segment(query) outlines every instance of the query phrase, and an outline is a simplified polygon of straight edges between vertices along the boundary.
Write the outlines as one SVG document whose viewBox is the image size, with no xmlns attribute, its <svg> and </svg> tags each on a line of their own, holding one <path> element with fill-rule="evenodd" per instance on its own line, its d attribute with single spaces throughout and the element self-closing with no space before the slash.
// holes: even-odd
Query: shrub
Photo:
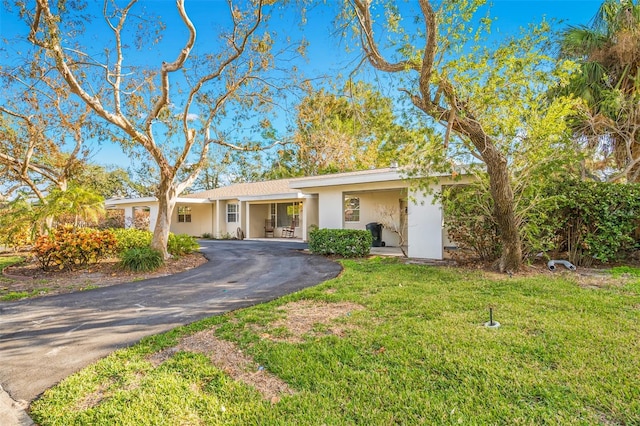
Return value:
<svg viewBox="0 0 640 426">
<path fill-rule="evenodd" d="M 501 252 L 501 243 L 497 231 L 497 225 L 491 213 L 493 204 L 489 193 L 474 185 L 454 185 L 443 191 L 442 197 L 445 219 L 445 225 L 450 239 L 456 243 L 458 247 L 471 250 L 480 260 L 489 261 L 497 259 Z"/>
<path fill-rule="evenodd" d="M 31 229 L 27 226 L 18 224 L 12 228 L 8 229 L 6 228 L 2 229 L 2 235 L 0 235 L 0 246 L 4 245 L 8 248 L 15 249 L 13 250 L 17 251 L 22 248 L 29 246 L 33 241 L 32 235 L 33 233 Z"/>
<path fill-rule="evenodd" d="M 76 228 L 70 225 L 65 225 L 59 227 L 48 235 L 40 236 L 36 241 L 33 248 L 34 253 L 44 270 L 72 270 L 85 267 L 92 263 L 96 263 L 103 258 L 114 253 L 116 246 L 116 238 L 110 230 L 100 230 L 89 228 Z"/>
<path fill-rule="evenodd" d="M 150 247 L 134 247 L 123 252 L 121 256 L 121 266 L 126 269 L 131 271 L 138 272 L 152 271 L 162 266 L 164 262 L 162 254 L 157 250 L 153 249 Z"/>
<path fill-rule="evenodd" d="M 174 256 L 180 256 L 184 255 L 189 254 L 199 249 L 199 245 L 197 241 L 194 237 L 184 234 L 180 234 L 176 235 L 170 232 L 168 240 L 167 249 L 170 254 Z"/>
<path fill-rule="evenodd" d="M 630 251 L 638 246 L 634 233 L 638 228 L 638 217 L 640 217 L 640 184 L 619 184 L 599 182 L 568 181 L 556 191 L 561 195 L 560 207 L 554 220 L 559 226 L 559 249 L 567 251 L 569 260 L 576 265 L 588 266 L 594 259 L 603 262 L 620 260 Z"/>
<path fill-rule="evenodd" d="M 111 230 L 115 236 L 117 241 L 117 253 L 122 253 L 127 250 L 134 248 L 141 248 L 150 246 L 153 235 L 151 231 L 132 228 L 119 228 Z"/>
<path fill-rule="evenodd" d="M 365 230 L 333 229 L 316 229 L 311 232 L 309 236 L 309 248 L 312 253 L 324 255 L 338 255 L 346 257 L 354 257 L 365 256 L 369 254 L 372 241 L 372 236 L 370 232 Z"/>
</svg>

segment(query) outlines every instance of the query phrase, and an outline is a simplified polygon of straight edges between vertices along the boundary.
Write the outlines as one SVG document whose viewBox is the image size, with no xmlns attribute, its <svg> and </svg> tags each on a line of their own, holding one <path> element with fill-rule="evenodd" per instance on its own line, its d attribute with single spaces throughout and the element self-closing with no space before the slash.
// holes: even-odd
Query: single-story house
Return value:
<svg viewBox="0 0 640 426">
<path fill-rule="evenodd" d="M 408 255 L 415 258 L 442 259 L 445 246 L 450 245 L 444 226 L 442 208 L 432 195 L 439 192 L 442 186 L 454 183 L 450 176 L 440 176 L 437 183 L 432 184 L 430 193 L 416 190 L 397 167 L 390 168 L 249 183 L 241 183 L 179 197 L 174 210 L 170 229 L 172 233 L 199 236 L 207 234 L 219 238 L 238 236 L 251 239 L 282 235 L 288 230 L 287 236 L 307 241 L 310 230 L 316 228 L 353 229 L 367 229 L 367 224 L 374 223 L 392 224 L 403 234 Z M 158 207 L 158 201 L 152 197 L 132 199 L 111 199 L 106 201 L 107 209 L 122 209 L 130 224 L 137 208 L 149 211 L 150 229 L 154 228 Z M 387 246 L 398 246 L 399 242 L 398 233 L 391 230 L 392 226 L 384 226 L 381 237 Z M 274 227 L 273 231 L 266 229 L 270 224 Z"/>
</svg>

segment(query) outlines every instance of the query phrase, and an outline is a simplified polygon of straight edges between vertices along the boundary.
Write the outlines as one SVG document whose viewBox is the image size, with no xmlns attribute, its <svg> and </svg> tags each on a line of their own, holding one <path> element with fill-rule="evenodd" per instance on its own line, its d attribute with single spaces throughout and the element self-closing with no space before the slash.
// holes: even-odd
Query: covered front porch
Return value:
<svg viewBox="0 0 640 426">
<path fill-rule="evenodd" d="M 243 200 L 246 210 L 244 231 L 246 239 L 257 240 L 266 240 L 307 241 L 309 226 L 313 225 L 317 226 L 317 203 L 314 197 L 297 194 L 281 194 L 281 196 L 268 199 L 264 197 L 255 197 Z"/>
</svg>

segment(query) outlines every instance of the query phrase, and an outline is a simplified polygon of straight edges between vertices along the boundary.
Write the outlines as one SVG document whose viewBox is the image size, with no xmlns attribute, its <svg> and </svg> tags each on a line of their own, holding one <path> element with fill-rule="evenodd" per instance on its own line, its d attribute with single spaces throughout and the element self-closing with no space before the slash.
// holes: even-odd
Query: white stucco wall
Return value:
<svg viewBox="0 0 640 426">
<path fill-rule="evenodd" d="M 402 190 L 389 190 L 377 192 L 360 192 L 356 191 L 350 192 L 344 192 L 343 196 L 351 196 L 359 198 L 360 202 L 360 220 L 356 222 L 344 222 L 344 229 L 366 229 L 366 225 L 373 222 L 377 223 L 384 222 L 383 212 L 386 208 L 394 213 L 396 221 L 399 221 L 400 200 L 405 197 Z M 397 234 L 390 230 L 383 227 L 382 240 L 388 246 L 399 246 L 399 238 Z"/>
<path fill-rule="evenodd" d="M 205 233 L 209 233 L 213 234 L 213 230 L 211 226 L 212 204 L 184 204 L 178 203 L 175 207 L 172 215 L 171 230 L 174 234 L 185 234 L 193 236 L 200 236 Z M 191 222 L 178 222 L 178 212 L 180 206 L 186 206 L 191 208 Z"/>
<path fill-rule="evenodd" d="M 366 224 L 372 222 L 381 222 L 376 206 L 381 205 L 387 205 L 393 208 L 398 208 L 400 199 L 406 199 L 407 183 L 390 180 L 389 182 L 375 182 L 363 184 L 353 184 L 322 187 L 305 188 L 305 192 L 318 194 L 318 224 L 319 228 L 347 229 L 366 229 Z M 443 223 L 442 210 L 440 204 L 433 204 L 434 195 L 427 195 L 417 192 L 411 194 L 407 203 L 407 230 L 408 256 L 418 258 L 443 259 Z M 356 196 L 360 199 L 360 221 L 344 223 L 343 200 L 345 194 Z M 399 243 L 397 235 L 388 230 L 383 230 L 382 239 L 390 246 L 394 246 Z M 435 192 L 440 192 L 440 185 L 433 187 Z"/>
<path fill-rule="evenodd" d="M 157 222 L 158 210 L 158 201 L 147 197 L 146 199 L 135 199 L 128 202 L 120 202 L 114 203 L 113 207 L 109 207 L 112 208 L 124 210 L 125 226 L 132 226 L 134 215 L 134 209 L 139 208 L 149 208 L 149 230 L 153 231 Z"/>
<path fill-rule="evenodd" d="M 149 224 L 149 228 L 152 232 L 154 230 L 156 225 L 158 216 L 159 208 L 158 204 L 152 204 L 147 206 L 150 208 L 149 217 L 150 222 Z"/>
<path fill-rule="evenodd" d="M 308 237 L 311 227 L 319 227 L 319 213 L 318 198 L 314 197 L 309 198 L 305 199 L 303 207 L 303 221 L 301 230 L 302 234 L 301 236 L 304 241 L 308 241 Z"/>
<path fill-rule="evenodd" d="M 318 212 L 319 216 L 318 221 L 319 228 L 338 229 L 343 229 L 343 192 L 338 188 L 318 189 L 318 201 L 319 205 Z"/>
<path fill-rule="evenodd" d="M 219 211 L 219 222 L 220 228 L 217 236 L 221 237 L 228 234 L 228 235 L 235 236 L 238 227 L 242 228 L 246 234 L 245 225 L 243 221 L 245 216 L 243 213 L 244 208 L 243 203 L 241 203 L 237 200 L 224 200 L 219 202 L 220 206 Z M 238 204 L 237 217 L 237 222 L 227 222 L 227 204 Z"/>
<path fill-rule="evenodd" d="M 269 218 L 269 210 L 270 204 L 260 204 L 252 203 L 248 205 L 249 211 L 245 219 L 248 223 L 245 227 L 246 229 L 245 233 L 247 238 L 261 238 L 265 237 L 265 220 Z"/>
<path fill-rule="evenodd" d="M 433 204 L 433 195 L 417 192 L 412 194 L 413 200 L 409 201 L 408 206 L 408 228 L 409 238 L 408 253 L 409 257 L 433 259 L 443 259 L 443 249 L 442 208 L 439 203 Z M 433 188 L 435 192 L 441 190 L 439 185 Z"/>
</svg>

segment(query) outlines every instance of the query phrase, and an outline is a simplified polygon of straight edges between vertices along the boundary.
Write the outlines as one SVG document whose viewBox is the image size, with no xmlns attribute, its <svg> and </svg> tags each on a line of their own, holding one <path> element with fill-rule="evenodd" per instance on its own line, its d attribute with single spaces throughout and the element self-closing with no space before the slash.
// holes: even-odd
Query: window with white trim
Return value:
<svg viewBox="0 0 640 426">
<path fill-rule="evenodd" d="M 190 223 L 192 219 L 191 208 L 192 207 L 184 206 L 179 206 L 178 209 L 178 222 L 183 223 Z"/>
<path fill-rule="evenodd" d="M 358 197 L 345 196 L 344 201 L 344 218 L 345 222 L 360 222 L 360 201 Z"/>
<path fill-rule="evenodd" d="M 227 204 L 227 222 L 229 223 L 233 223 L 238 222 L 238 204 Z"/>
<path fill-rule="evenodd" d="M 275 203 L 271 203 L 269 208 L 270 210 L 269 217 L 275 225 L 277 216 L 276 211 L 276 205 Z"/>
</svg>

